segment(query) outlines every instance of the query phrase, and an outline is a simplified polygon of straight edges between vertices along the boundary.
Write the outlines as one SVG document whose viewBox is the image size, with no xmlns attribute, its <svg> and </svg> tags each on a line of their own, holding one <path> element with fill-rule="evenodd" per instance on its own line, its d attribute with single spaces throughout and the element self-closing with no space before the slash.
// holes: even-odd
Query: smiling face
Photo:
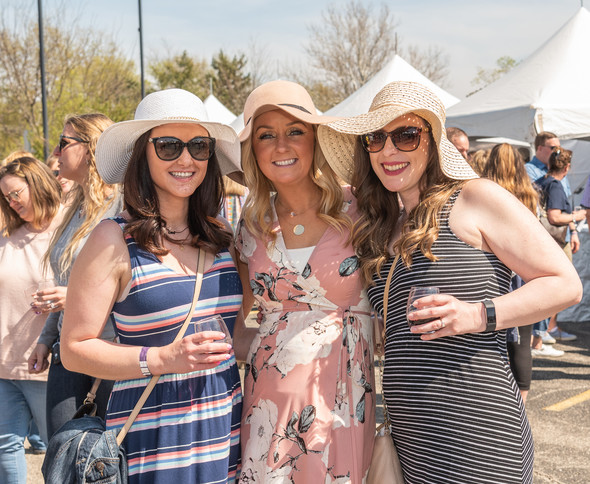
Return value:
<svg viewBox="0 0 590 484">
<path fill-rule="evenodd" d="M 150 174 L 160 201 L 176 199 L 184 199 L 188 204 L 188 199 L 202 183 L 207 172 L 208 162 L 194 159 L 185 147 L 179 157 L 171 161 L 164 161 L 157 156 L 153 143 L 147 143 L 146 154 Z M 164 137 L 168 136 L 177 138 L 185 142 L 200 136 L 209 136 L 208 132 L 202 125 L 182 123 L 175 123 L 160 126 L 153 128 L 150 134 L 150 138 Z"/>
<path fill-rule="evenodd" d="M 18 193 L 18 200 L 13 200 L 9 196 L 9 206 L 20 218 L 26 222 L 32 222 L 35 217 L 33 203 L 30 197 L 30 190 L 25 180 L 20 177 L 12 175 L 5 175 L 0 181 L 0 189 L 3 196 L 7 197 L 9 193 Z"/>
<path fill-rule="evenodd" d="M 257 116 L 253 123 L 252 146 L 257 163 L 262 173 L 277 187 L 295 186 L 303 180 L 309 178 L 314 157 L 315 135 L 312 125 L 307 124 L 281 110 L 272 110 Z"/>
<path fill-rule="evenodd" d="M 406 152 L 398 150 L 394 145 L 390 137 L 388 137 L 382 150 L 375 153 L 369 153 L 372 168 L 386 189 L 390 191 L 399 193 L 408 211 L 418 201 L 420 182 L 427 166 L 430 152 L 430 138 L 425 131 L 426 127 L 425 121 L 413 114 L 407 114 L 392 121 L 380 130 L 390 132 L 401 127 L 419 127 L 423 129 L 418 148 L 413 151 Z"/>
</svg>

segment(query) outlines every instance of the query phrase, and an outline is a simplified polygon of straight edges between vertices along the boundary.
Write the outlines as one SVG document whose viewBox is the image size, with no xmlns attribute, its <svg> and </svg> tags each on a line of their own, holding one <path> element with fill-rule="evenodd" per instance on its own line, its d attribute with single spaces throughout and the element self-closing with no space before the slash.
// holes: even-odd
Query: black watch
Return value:
<svg viewBox="0 0 590 484">
<path fill-rule="evenodd" d="M 482 302 L 485 308 L 486 314 L 486 325 L 485 332 L 491 332 L 496 331 L 496 326 L 497 326 L 495 306 L 492 300 L 487 299 Z"/>
</svg>

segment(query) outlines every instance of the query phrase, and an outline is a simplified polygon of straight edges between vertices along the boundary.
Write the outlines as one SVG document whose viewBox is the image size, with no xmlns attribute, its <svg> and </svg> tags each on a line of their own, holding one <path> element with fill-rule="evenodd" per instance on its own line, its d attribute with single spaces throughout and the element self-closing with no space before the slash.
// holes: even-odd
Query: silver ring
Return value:
<svg viewBox="0 0 590 484">
<path fill-rule="evenodd" d="M 49 309 L 53 309 L 56 308 L 56 304 L 52 302 L 49 306 L 51 308 Z"/>
</svg>

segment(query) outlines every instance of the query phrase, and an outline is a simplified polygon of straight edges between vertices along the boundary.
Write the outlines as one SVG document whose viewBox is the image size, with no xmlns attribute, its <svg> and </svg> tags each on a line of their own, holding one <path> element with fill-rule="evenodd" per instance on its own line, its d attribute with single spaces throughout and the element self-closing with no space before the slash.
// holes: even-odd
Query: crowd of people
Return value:
<svg viewBox="0 0 590 484">
<path fill-rule="evenodd" d="M 382 396 L 406 483 L 532 483 L 533 443 L 524 405 L 531 385 L 532 356 L 560 356 L 550 343 L 575 339 L 557 325 L 556 314 L 581 300 L 583 287 L 571 261 L 580 244 L 575 225 L 590 211 L 590 181 L 578 210 L 572 208 L 567 174 L 573 157 L 554 133 L 540 132 L 535 141 L 535 157 L 526 164 L 519 150 L 503 143 L 486 152 L 470 153 L 467 133 L 447 126 L 444 105 L 429 89 L 415 82 L 390 82 L 376 95 L 368 112 L 343 119 L 319 115 L 307 90 L 290 81 L 270 81 L 253 90 L 244 105 L 245 128 L 238 134 L 229 126 L 209 120 L 202 100 L 182 88 L 149 93 L 138 105 L 133 119 L 115 123 L 101 113 L 69 115 L 50 159 L 45 164 L 26 152 L 14 153 L 0 168 L 1 209 L 0 278 L 0 396 L 7 410 L 0 415 L 0 484 L 26 483 L 25 438 L 42 448 L 85 400 L 96 378 L 102 379 L 96 394 L 97 413 L 111 430 L 122 428 L 151 377 L 160 376 L 124 440 L 130 483 L 193 482 L 363 483 L 371 463 L 376 422 L 375 335 L 386 308 Z M 438 292 L 413 301 L 408 312 L 410 290 L 416 286 L 436 287 Z M 246 372 L 242 383 L 237 367 L 242 361 Z M 183 334 L 178 334 L 187 316 L 191 322 Z"/>
</svg>

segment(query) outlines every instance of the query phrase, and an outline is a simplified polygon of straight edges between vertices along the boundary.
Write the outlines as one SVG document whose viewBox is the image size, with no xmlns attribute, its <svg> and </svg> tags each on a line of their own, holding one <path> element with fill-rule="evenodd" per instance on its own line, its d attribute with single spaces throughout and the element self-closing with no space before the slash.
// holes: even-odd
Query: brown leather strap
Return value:
<svg viewBox="0 0 590 484">
<path fill-rule="evenodd" d="M 174 341 L 175 342 L 183 337 L 190 322 L 198 300 L 203 278 L 205 262 L 205 253 L 203 249 L 199 249 L 198 262 L 194 293 L 191 307 L 185 320 Z M 154 375 L 151 379 L 124 425 L 119 432 L 116 439 L 119 446 L 121 445 L 133 423 L 159 379 L 160 375 Z"/>
</svg>

